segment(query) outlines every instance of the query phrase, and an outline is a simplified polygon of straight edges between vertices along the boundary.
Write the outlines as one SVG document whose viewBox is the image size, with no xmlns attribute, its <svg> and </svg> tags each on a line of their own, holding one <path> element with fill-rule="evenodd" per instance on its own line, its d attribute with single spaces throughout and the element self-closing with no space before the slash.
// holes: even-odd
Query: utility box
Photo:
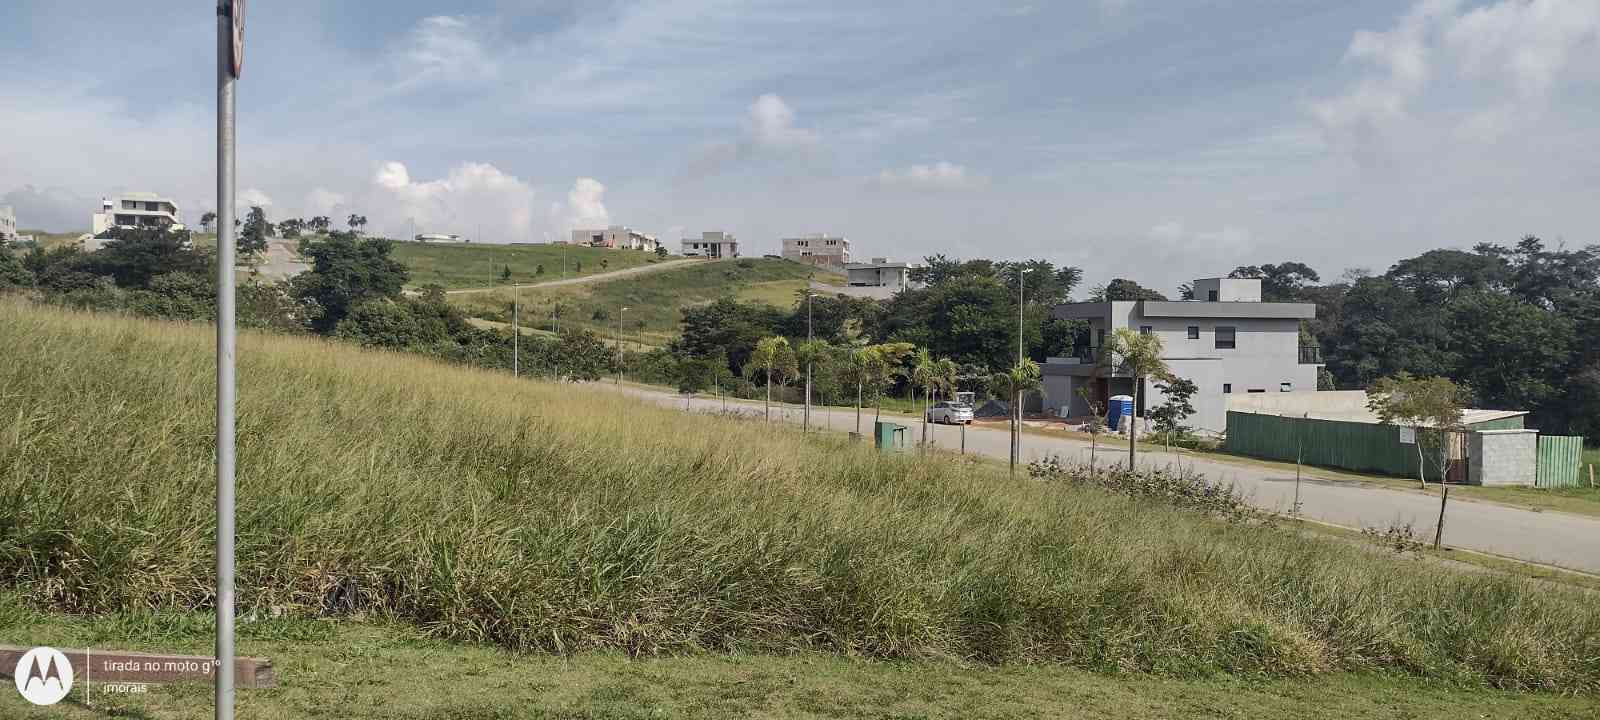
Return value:
<svg viewBox="0 0 1600 720">
<path fill-rule="evenodd" d="M 874 427 L 875 447 L 881 451 L 890 452 L 904 448 L 906 426 L 882 421 L 876 421 Z"/>
</svg>

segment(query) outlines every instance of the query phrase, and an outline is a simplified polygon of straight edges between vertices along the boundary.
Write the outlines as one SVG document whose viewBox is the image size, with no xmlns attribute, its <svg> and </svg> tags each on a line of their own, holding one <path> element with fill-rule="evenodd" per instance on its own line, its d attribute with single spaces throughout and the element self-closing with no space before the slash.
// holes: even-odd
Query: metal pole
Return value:
<svg viewBox="0 0 1600 720">
<path fill-rule="evenodd" d="M 616 338 L 617 356 L 617 377 L 616 384 L 620 385 L 623 372 L 622 368 L 623 362 L 622 341 L 623 343 L 623 315 L 628 308 L 624 306 L 619 309 L 619 332 Z"/>
<path fill-rule="evenodd" d="M 803 433 L 809 433 L 809 420 L 811 412 L 811 397 L 812 365 L 813 359 L 809 353 L 814 349 L 809 346 L 813 339 L 812 310 L 812 300 L 813 294 L 808 288 L 806 292 L 807 307 L 808 353 L 806 371 L 805 404 L 803 427 Z"/>
<path fill-rule="evenodd" d="M 1025 271 L 1019 266 L 1018 276 L 1019 282 L 1019 332 L 1018 341 L 1019 345 L 1018 364 L 1020 366 L 1024 359 L 1024 347 L 1023 338 L 1024 320 L 1023 316 L 1024 298 L 1024 275 Z"/>
<path fill-rule="evenodd" d="M 217 76 L 217 202 L 218 224 L 217 247 L 217 324 L 216 371 L 217 393 L 216 418 L 216 619 L 214 707 L 216 720 L 233 720 L 235 693 L 234 679 L 235 429 L 235 299 L 233 273 L 235 249 L 235 79 L 232 74 L 233 34 L 232 4 L 224 0 L 218 3 Z"/>
<path fill-rule="evenodd" d="M 518 377 L 520 374 L 519 358 L 520 354 L 520 328 L 519 324 L 520 306 L 520 285 L 514 283 L 514 305 L 513 318 L 514 346 L 513 365 L 514 377 Z"/>
<path fill-rule="evenodd" d="M 1292 507 L 1292 514 L 1298 516 L 1300 509 L 1300 491 L 1303 457 L 1303 434 L 1304 428 L 1303 424 L 1297 424 L 1296 440 L 1297 438 L 1297 458 L 1294 503 Z M 1302 417 L 1303 421 L 1308 419 L 1308 412 Z"/>
</svg>

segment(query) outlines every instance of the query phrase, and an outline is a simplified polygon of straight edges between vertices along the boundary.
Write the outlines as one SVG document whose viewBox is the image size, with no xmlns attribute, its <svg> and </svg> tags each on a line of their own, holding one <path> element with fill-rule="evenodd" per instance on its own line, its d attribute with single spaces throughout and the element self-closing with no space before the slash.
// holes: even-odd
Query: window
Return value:
<svg viewBox="0 0 1600 720">
<path fill-rule="evenodd" d="M 1105 329 L 1097 329 L 1097 341 L 1096 345 L 1099 347 L 1103 347 L 1105 338 Z"/>
<path fill-rule="evenodd" d="M 1200 330 L 1199 326 L 1187 326 L 1186 331 L 1187 339 L 1198 339 L 1200 335 Z"/>
<path fill-rule="evenodd" d="M 1246 392 L 1252 394 L 1259 393 L 1266 393 L 1265 389 L 1250 389 Z"/>
<path fill-rule="evenodd" d="M 1230 383 L 1224 383 L 1222 392 L 1225 394 L 1231 394 L 1232 390 L 1232 387 Z"/>
<path fill-rule="evenodd" d="M 145 205 L 145 209 L 148 211 L 160 211 L 160 204 L 156 202 L 147 202 Z"/>
<path fill-rule="evenodd" d="M 1292 382 L 1281 382 L 1280 385 L 1280 392 L 1292 392 L 1293 388 Z"/>
<path fill-rule="evenodd" d="M 122 200 L 122 208 L 132 210 L 138 208 L 138 204 L 136 201 L 128 200 Z"/>
<path fill-rule="evenodd" d="M 1152 326 L 1147 325 L 1143 325 L 1139 327 L 1139 333 L 1142 335 L 1148 335 L 1152 334 L 1153 330 Z"/>
<path fill-rule="evenodd" d="M 1234 349 L 1236 346 L 1236 328 L 1229 326 L 1218 326 L 1215 331 L 1215 348 L 1220 349 Z"/>
<path fill-rule="evenodd" d="M 1214 290 L 1210 290 L 1207 294 L 1208 301 L 1214 302 L 1218 301 L 1218 291 Z"/>
</svg>

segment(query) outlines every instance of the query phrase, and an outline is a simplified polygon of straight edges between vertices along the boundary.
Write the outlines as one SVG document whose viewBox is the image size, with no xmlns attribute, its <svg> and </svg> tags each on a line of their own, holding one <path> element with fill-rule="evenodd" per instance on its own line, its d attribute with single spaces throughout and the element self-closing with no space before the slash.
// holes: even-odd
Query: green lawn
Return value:
<svg viewBox="0 0 1600 720">
<path fill-rule="evenodd" d="M 631 250 L 617 250 L 559 245 L 426 244 L 411 242 L 394 242 L 393 257 L 406 265 L 412 273 L 408 284 L 414 288 L 434 283 L 450 289 L 489 287 L 513 282 L 534 283 L 590 275 L 664 261 L 653 253 Z M 511 269 L 511 280 L 505 280 L 503 274 L 506 267 Z"/>
<path fill-rule="evenodd" d="M 522 288 L 522 299 L 526 322 L 548 328 L 552 306 L 559 301 L 564 308 L 561 325 L 583 327 L 600 334 L 614 336 L 618 331 L 618 316 L 622 307 L 628 307 L 622 318 L 624 334 L 630 339 L 641 338 L 648 344 L 663 344 L 679 333 L 682 309 L 728 295 L 784 307 L 792 307 L 797 293 L 814 273 L 813 269 L 787 260 L 750 258 L 691 265 L 638 276 L 600 282 L 549 288 Z M 512 300 L 511 289 L 496 292 L 453 296 L 451 300 L 471 315 L 504 321 Z M 838 277 L 830 273 L 815 273 L 819 280 L 826 281 Z"/>
<path fill-rule="evenodd" d="M 408 627 L 379 621 L 263 621 L 241 623 L 238 652 L 272 659 L 278 688 L 238 691 L 238 716 L 271 720 L 298 718 L 389 718 L 473 720 L 503 718 L 940 718 L 963 719 L 1082 718 L 1108 720 L 1168 718 L 1389 718 L 1454 720 L 1458 718 L 1594 718 L 1594 698 L 1464 689 L 1439 682 L 1372 674 L 1336 673 L 1312 679 L 1257 680 L 1234 678 L 1183 680 L 1139 674 L 1107 675 L 1054 666 L 973 667 L 942 661 L 871 662 L 818 653 L 788 655 L 703 655 L 637 660 L 616 652 L 591 652 L 562 657 L 511 653 L 494 647 L 435 641 Z M 6 595 L 0 598 L 0 632 L 9 640 L 43 645 L 206 654 L 211 651 L 211 619 L 204 615 L 136 614 L 68 618 L 37 614 Z M 46 709 L 27 705 L 15 692 L 0 693 L 0 715 L 9 718 L 211 718 L 211 687 L 205 684 L 151 685 L 147 694 L 109 694 L 96 685 L 86 707 L 79 685 L 69 701 Z"/>
</svg>

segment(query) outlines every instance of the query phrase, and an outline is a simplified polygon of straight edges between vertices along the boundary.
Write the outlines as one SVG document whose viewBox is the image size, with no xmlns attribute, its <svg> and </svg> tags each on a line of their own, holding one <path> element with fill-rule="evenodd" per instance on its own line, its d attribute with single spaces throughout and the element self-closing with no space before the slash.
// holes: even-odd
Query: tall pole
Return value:
<svg viewBox="0 0 1600 720">
<path fill-rule="evenodd" d="M 514 298 L 513 321 L 514 343 L 513 366 L 514 377 L 520 376 L 520 366 L 519 362 L 520 350 L 520 327 L 519 323 L 520 307 L 520 284 L 513 284 Z"/>
<path fill-rule="evenodd" d="M 1011 451 L 1012 459 L 1011 465 L 1013 475 L 1016 463 L 1020 461 L 1020 443 L 1022 424 L 1022 393 L 1019 389 L 1014 397 L 1015 405 L 1013 412 L 1015 420 Z M 1024 268 L 1019 265 L 1018 270 L 1019 296 L 1018 355 L 1018 369 L 1022 365 L 1025 358 L 1024 353 L 1024 274 L 1031 272 L 1031 268 Z"/>
<path fill-rule="evenodd" d="M 813 349 L 809 346 L 813 339 L 813 333 L 812 298 L 815 294 L 808 289 L 806 291 L 807 317 L 807 340 L 808 344 L 807 353 L 805 396 L 805 407 L 803 423 L 803 434 L 809 432 L 809 420 L 811 412 L 811 396 L 813 359 L 810 354 Z"/>
<path fill-rule="evenodd" d="M 235 247 L 235 59 L 234 8 L 239 6 L 230 0 L 220 0 L 217 9 L 217 82 L 217 205 L 218 221 L 216 389 L 216 616 L 214 706 L 215 720 L 233 720 L 235 697 L 234 677 L 235 429 L 235 294 L 233 274 Z"/>
<path fill-rule="evenodd" d="M 620 381 L 623 373 L 623 351 L 622 347 L 623 337 L 623 316 L 628 307 L 622 306 L 619 311 L 618 323 L 619 331 L 616 337 L 617 357 L 617 375 L 616 384 L 620 385 Z"/>
</svg>

